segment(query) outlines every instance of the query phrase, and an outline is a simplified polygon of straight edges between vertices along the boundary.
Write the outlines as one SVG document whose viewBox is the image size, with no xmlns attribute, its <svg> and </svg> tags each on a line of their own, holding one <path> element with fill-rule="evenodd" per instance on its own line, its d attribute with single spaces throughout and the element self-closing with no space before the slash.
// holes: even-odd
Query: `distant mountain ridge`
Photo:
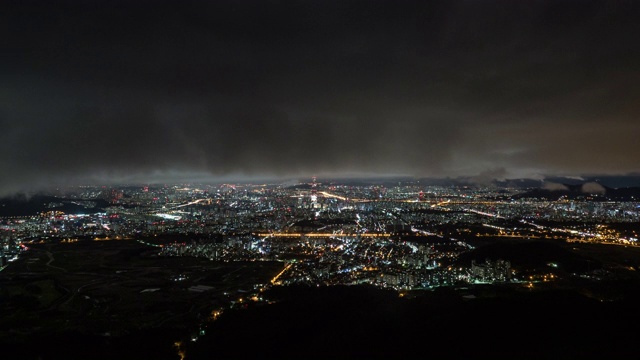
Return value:
<svg viewBox="0 0 640 360">
<path fill-rule="evenodd" d="M 597 201 L 640 201 L 640 187 L 633 187 L 613 188 L 601 185 L 598 187 L 589 185 L 594 182 L 579 184 L 556 184 L 558 189 L 540 188 L 536 188 L 526 192 L 518 194 L 513 196 L 514 199 L 529 198 L 534 198 L 552 200 L 556 200 L 560 198 L 575 199 L 587 199 Z M 589 191 L 588 187 L 593 188 L 598 191 Z"/>
<path fill-rule="evenodd" d="M 104 208 L 108 206 L 108 202 L 103 199 L 73 199 L 47 195 L 38 194 L 28 197 L 24 196 L 20 196 L 4 198 L 0 198 L 0 217 L 15 216 L 28 216 L 51 210 L 59 210 L 65 213 L 70 214 L 92 213 L 104 211 Z M 79 201 L 87 201 L 93 204 L 93 207 L 87 207 L 76 203 Z"/>
</svg>

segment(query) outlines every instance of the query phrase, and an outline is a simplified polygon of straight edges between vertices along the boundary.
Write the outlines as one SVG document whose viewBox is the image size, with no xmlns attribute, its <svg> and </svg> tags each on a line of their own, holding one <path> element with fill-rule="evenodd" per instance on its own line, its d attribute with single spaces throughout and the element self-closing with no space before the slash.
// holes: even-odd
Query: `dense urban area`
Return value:
<svg viewBox="0 0 640 360">
<path fill-rule="evenodd" d="M 314 177 L 304 182 L 285 184 L 255 184 L 90 186 L 59 189 L 20 200 L 33 208 L 16 207 L 19 201 L 5 201 L 0 222 L 2 295 L 7 304 L 5 320 L 14 325 L 3 333 L 14 338 L 41 330 L 42 311 L 76 312 L 76 321 L 53 321 L 52 327 L 86 331 L 108 336 L 127 334 L 130 328 L 112 325 L 115 318 L 131 316 L 133 327 L 148 329 L 172 323 L 188 328 L 187 340 L 173 342 L 175 353 L 184 358 L 186 342 L 195 342 L 206 333 L 206 327 L 228 310 L 276 302 L 267 295 L 270 289 L 291 286 L 368 286 L 393 291 L 403 298 L 440 288 L 465 289 L 462 298 L 475 299 L 474 285 L 510 286 L 530 291 L 572 279 L 594 282 L 617 275 L 618 270 L 635 271 L 638 263 L 608 265 L 583 258 L 547 255 L 542 266 L 533 263 L 535 248 L 525 255 L 506 251 L 481 252 L 482 247 L 493 244 L 554 243 L 570 246 L 601 246 L 634 249 L 638 244 L 640 201 L 633 196 L 613 198 L 600 186 L 544 190 L 519 187 L 427 185 L 415 180 L 369 184 L 322 181 Z M 120 305 L 148 295 L 150 304 L 171 296 L 191 305 L 181 314 L 174 303 L 122 310 L 124 315 L 110 314 Z M 97 266 L 113 246 L 112 256 L 134 253 L 137 260 Z M 87 266 L 75 270 L 63 257 L 86 257 Z M 224 268 L 223 282 L 208 272 Z M 174 260 L 193 261 L 187 264 L 162 265 Z M 602 301 L 611 294 L 590 294 Z M 144 261 L 144 275 L 134 262 Z M 252 276 L 239 275 L 242 270 L 251 269 Z M 88 253 L 101 254 L 94 262 Z"/>
</svg>

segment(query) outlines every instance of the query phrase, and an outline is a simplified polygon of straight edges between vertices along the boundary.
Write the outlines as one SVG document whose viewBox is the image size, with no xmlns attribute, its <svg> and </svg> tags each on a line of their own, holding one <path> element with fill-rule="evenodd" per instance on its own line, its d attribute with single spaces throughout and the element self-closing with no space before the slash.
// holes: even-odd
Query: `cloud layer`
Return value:
<svg viewBox="0 0 640 360">
<path fill-rule="evenodd" d="M 7 56 L 0 57 L 0 168 L 0 194 L 52 184 L 92 182 L 173 180 L 348 175 L 474 176 L 484 181 L 493 173 L 502 178 L 545 175 L 622 174 L 638 170 L 640 122 L 640 49 L 635 45 L 640 31 L 638 2 L 610 1 L 422 1 L 302 1 L 202 1 L 50 2 L 44 1 L 10 1 L 0 20 L 8 25 Z"/>
</svg>

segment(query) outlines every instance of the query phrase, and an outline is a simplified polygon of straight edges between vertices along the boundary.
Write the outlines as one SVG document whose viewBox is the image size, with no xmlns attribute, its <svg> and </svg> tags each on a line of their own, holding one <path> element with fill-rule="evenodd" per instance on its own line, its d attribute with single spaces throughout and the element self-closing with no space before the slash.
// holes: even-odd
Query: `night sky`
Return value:
<svg viewBox="0 0 640 360">
<path fill-rule="evenodd" d="M 4 0 L 1 5 L 0 108 L 0 195 L 52 185 L 95 183 L 189 181 L 268 178 L 281 179 L 339 176 L 405 175 L 419 177 L 471 176 L 481 178 L 505 178 L 638 173 L 640 166 L 640 1 L 480 1 L 185 1 L 54 1 Z"/>
</svg>

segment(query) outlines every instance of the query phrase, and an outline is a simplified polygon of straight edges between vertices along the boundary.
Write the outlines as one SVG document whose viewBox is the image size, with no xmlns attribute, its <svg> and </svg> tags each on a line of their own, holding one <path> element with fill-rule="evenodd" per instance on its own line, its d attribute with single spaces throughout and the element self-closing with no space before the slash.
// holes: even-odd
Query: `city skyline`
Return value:
<svg viewBox="0 0 640 360">
<path fill-rule="evenodd" d="M 640 293 L 639 188 L 601 192 L 583 187 L 564 192 L 522 188 L 427 185 L 415 181 L 381 184 L 327 183 L 314 179 L 309 183 L 288 186 L 280 184 L 232 184 L 193 186 L 83 186 L 58 195 L 37 195 L 27 204 L 3 200 L 0 207 L 0 296 L 5 305 L 1 308 L 0 338 L 6 353 L 25 359 L 59 358 L 138 359 L 197 359 L 277 356 L 281 358 L 386 358 L 415 355 L 417 351 L 434 356 L 494 356 L 537 359 L 551 355 L 570 358 L 592 352 L 608 358 L 628 358 L 638 354 L 633 331 L 623 324 L 635 320 Z M 532 345 L 531 338 L 545 340 Z"/>
<path fill-rule="evenodd" d="M 213 1 L 33 1 L 9 1 L 0 18 L 7 25 L 6 54 L 0 61 L 3 82 L 0 93 L 0 169 L 0 196 L 57 185 L 270 179 L 308 179 L 313 175 L 324 177 L 407 176 L 419 178 L 468 177 L 480 182 L 495 179 L 638 174 L 640 93 L 640 50 L 634 45 L 640 30 L 638 2 L 628 1 Z"/>
</svg>

